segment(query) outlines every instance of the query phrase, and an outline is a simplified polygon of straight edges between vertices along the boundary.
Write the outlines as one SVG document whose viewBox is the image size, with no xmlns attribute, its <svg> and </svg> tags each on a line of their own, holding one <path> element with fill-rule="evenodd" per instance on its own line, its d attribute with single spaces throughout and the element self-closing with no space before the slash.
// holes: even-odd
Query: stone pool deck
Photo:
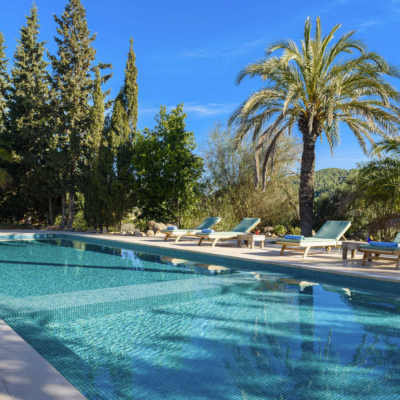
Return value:
<svg viewBox="0 0 400 400">
<path fill-rule="evenodd" d="M 164 235 L 159 234 L 153 237 L 142 237 L 105 234 L 93 234 L 66 232 L 25 230 L 11 231 L 1 230 L 0 234 L 55 234 L 60 233 L 67 234 L 73 237 L 88 237 L 116 241 L 123 243 L 137 243 L 141 245 L 162 248 L 169 248 L 191 252 L 218 255 L 238 259 L 242 259 L 306 269 L 378 280 L 400 283 L 400 270 L 395 270 L 395 264 L 387 261 L 368 263 L 363 267 L 361 263 L 362 256 L 359 252 L 354 259 L 342 260 L 342 255 L 340 249 L 333 249 L 331 253 L 319 249 L 310 251 L 309 256 L 304 260 L 301 253 L 287 251 L 284 256 L 279 256 L 280 246 L 267 243 L 264 249 L 256 248 L 252 250 L 246 247 L 236 247 L 236 241 L 220 243 L 213 249 L 207 241 L 201 246 L 197 246 L 198 238 L 186 238 L 175 244 L 173 240 L 164 243 Z M 84 399 L 85 397 L 76 389 L 54 368 L 12 330 L 7 324 L 0 320 L 0 400 L 45 400 Z"/>
</svg>

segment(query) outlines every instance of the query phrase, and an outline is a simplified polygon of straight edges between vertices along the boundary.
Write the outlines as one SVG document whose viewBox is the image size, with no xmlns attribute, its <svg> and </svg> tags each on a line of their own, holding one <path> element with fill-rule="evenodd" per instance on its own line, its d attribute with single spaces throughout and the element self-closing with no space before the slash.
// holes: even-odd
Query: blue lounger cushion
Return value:
<svg viewBox="0 0 400 400">
<path fill-rule="evenodd" d="M 285 237 L 283 238 L 291 240 L 296 240 L 301 241 L 305 239 L 305 237 L 301 235 L 285 235 Z"/>
<path fill-rule="evenodd" d="M 175 226 L 169 226 L 168 225 L 167 230 L 174 230 L 179 229 Z"/>
<path fill-rule="evenodd" d="M 372 241 L 368 244 L 370 244 L 370 246 L 378 247 L 389 248 L 396 248 L 398 247 L 398 243 L 390 242 L 380 242 Z"/>
<path fill-rule="evenodd" d="M 202 233 L 214 233 L 215 231 L 211 229 L 202 229 Z"/>
</svg>

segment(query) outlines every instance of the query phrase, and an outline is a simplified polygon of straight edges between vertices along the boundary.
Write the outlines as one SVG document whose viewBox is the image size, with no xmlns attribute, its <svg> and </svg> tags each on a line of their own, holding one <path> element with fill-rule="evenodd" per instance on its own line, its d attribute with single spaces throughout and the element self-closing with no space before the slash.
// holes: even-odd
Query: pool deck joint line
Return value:
<svg viewBox="0 0 400 400">
<path fill-rule="evenodd" d="M 124 244 L 136 244 L 161 249 L 172 249 L 190 253 L 212 255 L 266 264 L 279 265 L 315 271 L 376 280 L 400 284 L 400 271 L 394 269 L 395 263 L 387 263 L 375 262 L 364 267 L 361 264 L 361 255 L 353 259 L 342 260 L 340 252 L 327 253 L 321 250 L 310 252 L 309 258 L 303 259 L 296 253 L 289 253 L 285 256 L 279 256 L 280 246 L 269 244 L 262 250 L 236 247 L 236 242 L 227 242 L 213 248 L 207 243 L 199 248 L 196 241 L 190 240 L 184 240 L 176 244 L 172 241 L 163 242 L 163 235 L 158 235 L 151 237 L 144 237 L 98 234 L 92 234 L 57 231 L 29 230 L 9 231 L 3 230 L 0 235 L 31 235 L 35 234 L 54 235 L 61 234 L 76 240 L 88 238 L 95 239 L 110 240 L 110 246 L 115 246 L 116 241 L 120 243 L 122 248 Z M 0 319 L 0 400 L 79 400 L 86 398 L 40 355 L 4 322 Z"/>
</svg>

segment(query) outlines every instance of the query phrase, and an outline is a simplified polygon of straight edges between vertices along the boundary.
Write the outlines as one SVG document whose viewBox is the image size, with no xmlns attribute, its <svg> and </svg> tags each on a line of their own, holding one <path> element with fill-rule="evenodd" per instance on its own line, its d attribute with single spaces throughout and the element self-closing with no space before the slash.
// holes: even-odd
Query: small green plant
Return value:
<svg viewBox="0 0 400 400">
<path fill-rule="evenodd" d="M 274 233 L 277 235 L 283 235 L 287 232 L 286 228 L 282 225 L 278 225 L 274 227 Z"/>
<path fill-rule="evenodd" d="M 291 234 L 294 235 L 301 235 L 301 228 L 299 227 L 294 227 L 292 228 L 291 229 Z"/>
<path fill-rule="evenodd" d="M 126 223 L 122 225 L 122 231 L 132 232 L 135 231 L 135 224 L 131 223 Z"/>
</svg>

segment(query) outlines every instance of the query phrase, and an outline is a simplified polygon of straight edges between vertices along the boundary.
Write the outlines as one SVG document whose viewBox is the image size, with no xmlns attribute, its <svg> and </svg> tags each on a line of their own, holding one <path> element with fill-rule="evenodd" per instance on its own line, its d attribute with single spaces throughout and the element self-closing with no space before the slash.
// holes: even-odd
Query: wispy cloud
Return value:
<svg viewBox="0 0 400 400">
<path fill-rule="evenodd" d="M 269 37 L 265 37 L 257 39 L 240 43 L 221 44 L 221 43 L 215 46 L 206 47 L 199 49 L 188 51 L 184 51 L 177 56 L 180 58 L 204 58 L 202 59 L 213 58 L 240 57 L 241 56 L 250 53 L 255 49 L 266 45 L 268 41 Z"/>
<path fill-rule="evenodd" d="M 274 38 L 279 30 L 303 18 L 303 16 L 298 16 L 289 20 L 285 20 L 274 29 L 274 34 L 266 35 L 256 38 L 249 38 L 244 41 L 240 41 L 220 43 L 206 47 L 192 50 L 186 50 L 177 55 L 178 58 L 207 59 L 230 58 L 236 58 L 250 53 L 259 48 L 264 49 L 267 44 Z M 314 11 L 320 14 L 323 14 L 333 9 L 346 5 L 350 0 L 336 0 Z"/>
<path fill-rule="evenodd" d="M 188 103 L 184 103 L 184 110 L 189 117 L 206 117 L 231 114 L 230 113 L 237 107 L 238 103 L 212 103 L 202 104 L 195 102 L 190 102 Z M 159 108 L 151 107 L 145 108 L 139 108 L 139 115 L 147 115 L 151 114 L 155 115 L 159 112 Z M 166 107 L 169 113 L 175 107 L 170 105 Z"/>
</svg>

